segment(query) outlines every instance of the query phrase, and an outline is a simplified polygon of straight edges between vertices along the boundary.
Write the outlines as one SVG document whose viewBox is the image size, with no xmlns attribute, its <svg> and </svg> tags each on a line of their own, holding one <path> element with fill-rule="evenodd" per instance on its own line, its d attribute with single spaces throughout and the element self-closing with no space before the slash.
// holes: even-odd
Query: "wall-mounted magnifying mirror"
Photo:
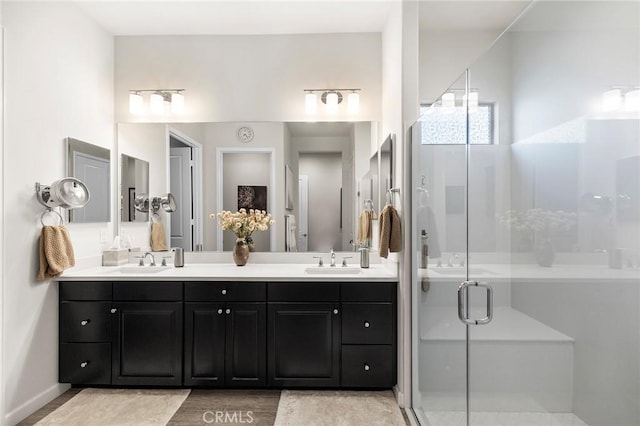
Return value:
<svg viewBox="0 0 640 426">
<path fill-rule="evenodd" d="M 121 179 L 120 183 L 121 189 L 121 217 L 123 222 L 146 222 L 149 218 L 149 201 L 148 197 L 149 187 L 149 162 L 124 154 L 121 154 Z"/>
<path fill-rule="evenodd" d="M 90 200 L 90 194 L 86 185 L 81 181 L 72 177 L 67 177 L 53 182 L 49 187 L 36 182 L 36 196 L 39 202 L 44 206 L 50 209 L 56 207 L 61 207 L 67 209 L 75 209 L 85 207 Z"/>
<path fill-rule="evenodd" d="M 111 213 L 111 173 L 110 150 L 72 138 L 67 138 L 67 166 L 68 174 L 84 183 L 91 194 L 91 198 L 82 209 L 69 210 L 69 222 L 76 223 L 86 223 L 109 222 Z"/>
</svg>

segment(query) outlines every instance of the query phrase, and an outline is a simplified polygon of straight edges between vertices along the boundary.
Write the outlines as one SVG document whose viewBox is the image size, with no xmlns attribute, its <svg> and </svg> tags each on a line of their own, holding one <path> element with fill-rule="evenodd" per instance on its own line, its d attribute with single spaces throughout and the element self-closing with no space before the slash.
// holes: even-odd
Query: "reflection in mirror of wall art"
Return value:
<svg viewBox="0 0 640 426">
<path fill-rule="evenodd" d="M 69 210 L 69 222 L 76 223 L 86 223 L 109 222 L 111 210 L 111 175 L 110 150 L 72 138 L 67 138 L 67 169 L 70 176 L 80 180 L 86 185 L 91 195 L 89 202 L 82 209 L 74 210 Z"/>
<path fill-rule="evenodd" d="M 265 211 L 267 210 L 267 186 L 258 186 L 238 185 L 238 210 L 245 208 L 247 211 L 251 209 Z"/>
</svg>

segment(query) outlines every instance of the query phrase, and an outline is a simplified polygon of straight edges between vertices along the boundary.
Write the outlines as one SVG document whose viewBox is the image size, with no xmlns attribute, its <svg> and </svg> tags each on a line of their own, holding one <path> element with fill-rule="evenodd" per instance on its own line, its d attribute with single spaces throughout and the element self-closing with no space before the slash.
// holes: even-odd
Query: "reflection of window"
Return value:
<svg viewBox="0 0 640 426">
<path fill-rule="evenodd" d="M 466 144 L 466 108 L 458 106 L 454 108 L 431 107 L 430 103 L 421 106 L 422 137 L 421 144 Z M 480 103 L 475 111 L 469 111 L 469 144 L 494 144 L 494 103 Z"/>
</svg>

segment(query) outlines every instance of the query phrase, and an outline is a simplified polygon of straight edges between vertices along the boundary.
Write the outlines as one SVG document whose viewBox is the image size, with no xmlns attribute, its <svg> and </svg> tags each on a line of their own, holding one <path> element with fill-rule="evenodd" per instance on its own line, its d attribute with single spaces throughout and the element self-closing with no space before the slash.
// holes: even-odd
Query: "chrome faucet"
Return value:
<svg viewBox="0 0 640 426">
<path fill-rule="evenodd" d="M 154 254 L 150 252 L 146 252 L 141 260 L 142 267 L 144 264 L 144 260 L 148 257 L 146 256 L 151 256 L 151 262 L 149 266 L 156 266 Z"/>
<path fill-rule="evenodd" d="M 335 267 L 336 266 L 335 259 L 335 253 L 333 248 L 331 248 L 330 251 L 331 261 L 330 265 L 331 267 Z"/>
</svg>

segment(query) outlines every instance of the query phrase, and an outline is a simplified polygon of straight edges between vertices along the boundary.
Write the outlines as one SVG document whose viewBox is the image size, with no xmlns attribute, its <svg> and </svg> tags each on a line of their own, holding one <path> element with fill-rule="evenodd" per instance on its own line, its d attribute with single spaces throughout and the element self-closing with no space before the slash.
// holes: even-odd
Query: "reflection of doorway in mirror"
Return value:
<svg viewBox="0 0 640 426">
<path fill-rule="evenodd" d="M 201 145 L 187 136 L 171 130 L 169 137 L 170 148 L 169 153 L 169 171 L 170 191 L 174 196 L 177 206 L 176 211 L 169 215 L 171 247 L 179 247 L 189 251 L 195 250 L 202 247 L 201 226 L 201 220 L 198 216 L 200 211 L 198 207 L 203 202 L 200 198 L 201 191 L 198 185 L 200 178 L 199 161 L 195 161 L 200 154 Z"/>
<path fill-rule="evenodd" d="M 299 221 L 298 228 L 299 226 L 298 243 L 298 250 L 302 252 L 308 252 L 308 176 L 304 175 L 299 175 L 299 205 L 298 209 L 299 215 Z"/>
<path fill-rule="evenodd" d="M 342 152 L 304 153 L 300 152 L 299 157 L 299 174 L 308 176 L 308 212 L 321 213 L 308 215 L 308 230 L 307 247 L 308 251 L 316 251 L 327 252 L 332 248 L 336 250 L 343 250 L 342 243 L 342 191 L 343 175 Z"/>
</svg>

